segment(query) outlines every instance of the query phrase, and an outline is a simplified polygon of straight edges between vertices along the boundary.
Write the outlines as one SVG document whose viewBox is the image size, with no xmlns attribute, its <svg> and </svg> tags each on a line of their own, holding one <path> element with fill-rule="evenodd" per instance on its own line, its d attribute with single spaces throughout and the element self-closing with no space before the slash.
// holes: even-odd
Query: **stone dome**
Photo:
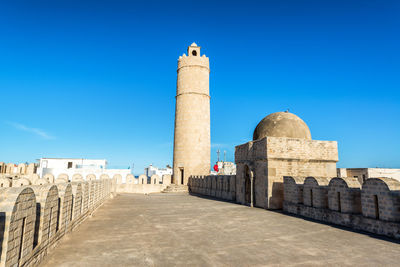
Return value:
<svg viewBox="0 0 400 267">
<path fill-rule="evenodd" d="M 293 138 L 306 139 L 311 140 L 311 134 L 309 129 L 307 125 L 304 121 L 294 114 L 287 112 L 277 112 L 269 115 L 262 119 L 255 129 L 253 136 L 253 140 L 257 140 L 263 138 L 267 136 L 276 137 L 284 137 Z"/>
</svg>

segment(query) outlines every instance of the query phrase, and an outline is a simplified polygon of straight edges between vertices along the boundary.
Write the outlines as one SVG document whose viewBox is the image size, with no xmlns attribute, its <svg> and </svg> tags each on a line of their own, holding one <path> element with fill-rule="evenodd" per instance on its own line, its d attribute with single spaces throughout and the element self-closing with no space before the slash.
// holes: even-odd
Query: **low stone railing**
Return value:
<svg viewBox="0 0 400 267">
<path fill-rule="evenodd" d="M 1 251 L 0 266 L 32 266 L 37 265 L 60 240 L 65 234 L 71 231 L 90 215 L 93 211 L 113 195 L 115 191 L 115 180 L 104 176 L 104 179 L 87 181 L 79 180 L 70 182 L 57 179 L 55 183 L 46 183 L 42 185 L 19 185 L 16 187 L 0 188 L 0 233 Z"/>
</svg>

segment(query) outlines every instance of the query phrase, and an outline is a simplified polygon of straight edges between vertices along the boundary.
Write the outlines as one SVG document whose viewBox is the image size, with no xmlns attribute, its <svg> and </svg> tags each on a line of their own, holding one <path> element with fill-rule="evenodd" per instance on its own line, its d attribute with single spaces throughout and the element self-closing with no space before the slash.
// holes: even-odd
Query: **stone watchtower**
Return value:
<svg viewBox="0 0 400 267">
<path fill-rule="evenodd" d="M 175 114 L 174 150 L 173 159 L 173 182 L 176 184 L 187 184 L 190 175 L 208 175 L 210 171 L 210 106 L 209 83 L 209 58 L 204 55 L 200 57 L 200 47 L 193 43 L 188 48 L 188 55 L 183 54 L 178 60 L 177 79 L 176 107 Z"/>
</svg>

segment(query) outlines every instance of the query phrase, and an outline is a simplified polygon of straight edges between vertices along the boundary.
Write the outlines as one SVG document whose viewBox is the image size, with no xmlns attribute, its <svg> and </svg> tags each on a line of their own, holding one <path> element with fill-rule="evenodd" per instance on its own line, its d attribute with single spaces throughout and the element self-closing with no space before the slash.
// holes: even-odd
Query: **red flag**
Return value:
<svg viewBox="0 0 400 267">
<path fill-rule="evenodd" d="M 216 163 L 213 168 L 214 168 L 214 170 L 218 172 L 219 171 L 218 166 Z"/>
</svg>

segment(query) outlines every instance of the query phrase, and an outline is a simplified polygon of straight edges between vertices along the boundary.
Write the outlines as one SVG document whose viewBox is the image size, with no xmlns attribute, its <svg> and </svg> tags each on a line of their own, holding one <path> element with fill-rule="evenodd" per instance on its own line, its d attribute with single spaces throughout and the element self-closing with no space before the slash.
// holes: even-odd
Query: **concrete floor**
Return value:
<svg viewBox="0 0 400 267">
<path fill-rule="evenodd" d="M 276 212 L 182 194 L 155 194 L 149 195 L 123 194 L 109 201 L 97 210 L 92 218 L 88 219 L 72 233 L 66 236 L 62 242 L 48 256 L 41 266 L 252 266 L 273 265 L 280 266 L 339 265 L 400 266 L 400 244 L 392 241 L 290 216 Z"/>
</svg>

